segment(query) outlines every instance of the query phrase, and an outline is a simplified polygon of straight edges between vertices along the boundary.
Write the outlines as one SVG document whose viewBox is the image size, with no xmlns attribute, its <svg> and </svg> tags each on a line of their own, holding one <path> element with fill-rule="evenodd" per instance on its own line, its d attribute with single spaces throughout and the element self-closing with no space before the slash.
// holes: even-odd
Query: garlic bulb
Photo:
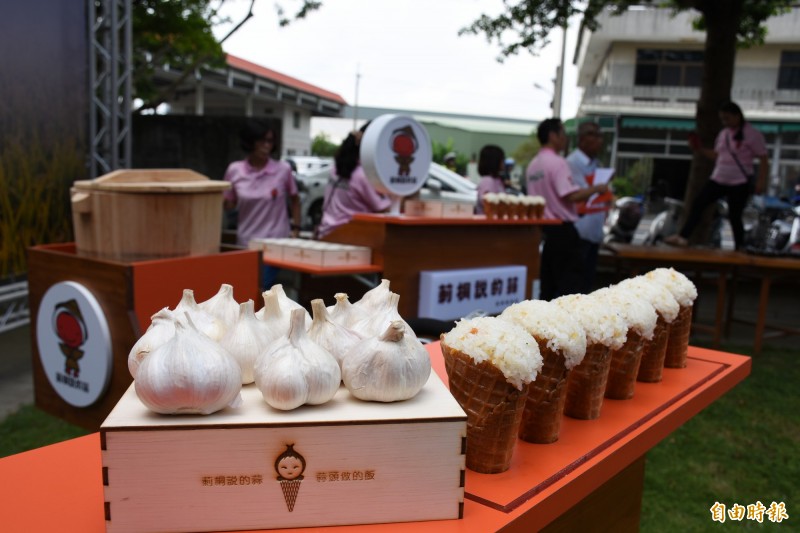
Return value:
<svg viewBox="0 0 800 533">
<path fill-rule="evenodd" d="M 381 306 L 384 300 L 389 297 L 390 289 L 390 281 L 387 279 L 382 279 L 380 284 L 366 292 L 359 301 L 354 304 L 354 305 L 370 312 L 374 309 Z"/>
<path fill-rule="evenodd" d="M 279 340 L 271 349 L 258 357 L 254 366 L 254 375 L 256 385 L 269 405 L 277 409 L 290 410 L 305 404 L 322 404 L 332 399 L 339 387 L 341 379 L 341 372 L 335 359 L 329 352 L 310 339 L 305 330 L 305 319 L 306 311 L 302 309 L 293 309 L 291 316 L 291 326 L 288 336 Z"/>
<path fill-rule="evenodd" d="M 431 365 L 429 355 L 423 346 L 415 337 L 407 335 L 403 321 L 392 321 L 390 325 L 380 337 L 369 338 L 360 342 L 342 363 L 342 378 L 347 389 L 357 398 L 362 400 L 388 402 L 405 400 L 414 397 L 422 388 L 430 377 Z"/>
<path fill-rule="evenodd" d="M 342 361 L 356 344 L 362 339 L 358 334 L 331 320 L 327 310 L 322 299 L 316 299 L 311 301 L 313 316 L 312 324 L 308 331 L 308 335 L 311 339 L 331 353 L 341 367 Z"/>
<path fill-rule="evenodd" d="M 175 334 L 172 339 L 157 348 L 141 361 L 134 384 L 138 397 L 152 411 L 163 414 L 210 414 L 228 406 L 235 407 L 241 404 L 241 370 L 235 360 L 216 342 L 196 330 L 191 317 L 186 314 L 186 325 L 181 321 L 175 321 Z"/>
<path fill-rule="evenodd" d="M 381 302 L 376 302 L 375 306 L 370 310 L 370 314 L 365 318 L 353 325 L 351 329 L 364 338 L 373 337 L 380 335 L 385 332 L 387 327 L 394 321 L 401 321 L 406 328 L 405 335 L 413 337 L 416 341 L 416 336 L 411 328 L 402 318 L 399 313 L 397 308 L 400 296 L 395 293 L 389 292 Z"/>
<path fill-rule="evenodd" d="M 189 315 L 197 330 L 215 341 L 219 341 L 226 332 L 221 322 L 209 313 L 201 309 L 195 300 L 193 290 L 189 289 L 185 289 L 181 300 L 174 310 L 174 313 L 179 317 L 179 321 L 183 321 L 184 315 Z"/>
<path fill-rule="evenodd" d="M 220 344 L 240 365 L 242 384 L 248 384 L 254 382 L 253 369 L 255 361 L 259 354 L 266 350 L 275 339 L 270 335 L 265 324 L 256 318 L 254 311 L 254 304 L 251 299 L 239 306 L 240 311 L 238 319 L 232 326 L 221 340 Z"/>
<path fill-rule="evenodd" d="M 270 295 L 274 295 L 275 301 L 282 312 L 282 314 L 286 316 L 285 320 L 286 326 L 284 333 L 288 330 L 289 318 L 290 314 L 293 309 L 300 309 L 304 311 L 305 315 L 305 325 L 306 329 L 311 325 L 311 316 L 302 306 L 287 296 L 281 284 L 276 284 L 262 294 L 266 306 L 256 313 L 257 318 L 262 319 L 267 311 L 267 300 Z M 275 311 L 274 305 L 270 310 Z"/>
<path fill-rule="evenodd" d="M 233 296 L 233 287 L 228 284 L 222 284 L 218 292 L 213 296 L 204 302 L 198 303 L 199 307 L 217 319 L 222 325 L 226 332 L 235 324 L 240 315 L 240 307 Z"/>
<path fill-rule="evenodd" d="M 170 340 L 175 335 L 175 327 L 174 323 L 177 318 L 172 311 L 165 307 L 156 313 L 151 318 L 151 323 L 147 330 L 135 343 L 129 353 L 128 360 L 128 365 L 129 371 L 135 380 L 138 368 L 144 358 L 155 349 Z"/>
<path fill-rule="evenodd" d="M 276 341 L 282 337 L 287 336 L 290 328 L 290 316 L 289 312 L 281 308 L 279 302 L 277 294 L 270 289 L 262 294 L 265 306 L 254 316 L 263 322 L 272 342 Z"/>
<path fill-rule="evenodd" d="M 347 293 L 335 293 L 336 304 L 327 308 L 329 314 L 329 318 L 334 322 L 347 328 L 351 328 L 355 324 L 362 320 L 368 316 L 368 310 L 364 308 L 358 307 L 350 302 Z"/>
</svg>

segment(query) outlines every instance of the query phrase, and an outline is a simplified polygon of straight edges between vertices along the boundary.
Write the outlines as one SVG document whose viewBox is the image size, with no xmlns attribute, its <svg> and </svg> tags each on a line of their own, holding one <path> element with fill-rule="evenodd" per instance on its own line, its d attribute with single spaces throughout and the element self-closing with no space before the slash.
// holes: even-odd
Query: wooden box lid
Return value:
<svg viewBox="0 0 800 533">
<path fill-rule="evenodd" d="M 97 191 L 139 193 L 198 193 L 221 192 L 231 187 L 230 183 L 225 181 L 213 180 L 203 175 L 188 169 L 123 169 L 106 174 L 93 180 L 80 180 L 74 182 L 73 187 L 80 191 Z"/>
</svg>

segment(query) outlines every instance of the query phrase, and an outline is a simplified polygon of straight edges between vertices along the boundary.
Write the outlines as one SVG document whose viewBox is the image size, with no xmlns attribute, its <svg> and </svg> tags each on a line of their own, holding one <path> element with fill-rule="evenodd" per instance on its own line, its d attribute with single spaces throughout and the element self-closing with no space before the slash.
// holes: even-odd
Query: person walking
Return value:
<svg viewBox="0 0 800 533">
<path fill-rule="evenodd" d="M 573 179 L 568 163 L 559 153 L 567 147 L 567 139 L 561 119 L 552 118 L 542 121 L 538 126 L 537 135 L 541 148 L 526 170 L 527 194 L 545 197 L 545 218 L 558 219 L 562 224 L 543 226 L 544 240 L 540 269 L 541 289 L 540 299 L 550 300 L 563 295 L 580 293 L 584 285 L 585 271 L 584 266 L 585 250 L 584 245 L 575 228 L 575 222 L 578 218 L 576 203 L 587 199 L 597 193 L 605 193 L 608 189 L 607 183 L 581 188 Z"/>
<path fill-rule="evenodd" d="M 748 198 L 751 193 L 762 194 L 766 188 L 768 165 L 767 149 L 763 135 L 746 120 L 740 107 L 735 102 L 727 102 L 720 107 L 719 117 L 723 127 L 717 136 L 713 150 L 703 147 L 696 135 L 690 136 L 689 142 L 692 151 L 715 161 L 715 165 L 709 180 L 705 183 L 692 204 L 687 218 L 679 233 L 665 238 L 664 243 L 676 246 L 687 246 L 689 238 L 698 225 L 706 208 L 720 198 L 726 198 L 728 206 L 728 214 L 736 249 L 744 249 L 744 230 L 742 216 Z M 758 159 L 758 177 L 755 176 L 753 160 Z"/>
</svg>

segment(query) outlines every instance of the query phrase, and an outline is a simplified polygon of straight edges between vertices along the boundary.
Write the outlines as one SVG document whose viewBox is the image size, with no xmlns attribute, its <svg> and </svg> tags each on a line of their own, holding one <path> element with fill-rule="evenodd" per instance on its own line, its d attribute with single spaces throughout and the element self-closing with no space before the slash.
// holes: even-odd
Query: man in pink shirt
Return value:
<svg viewBox="0 0 800 533">
<path fill-rule="evenodd" d="M 565 295 L 581 292 L 584 278 L 584 260 L 586 253 L 584 242 L 579 236 L 574 226 L 578 216 L 575 203 L 585 200 L 596 193 L 605 193 L 609 187 L 605 184 L 581 188 L 574 182 L 568 163 L 560 154 L 567 146 L 567 139 L 561 119 L 554 118 L 545 120 L 538 125 L 537 136 L 542 148 L 526 170 L 527 194 L 543 196 L 545 200 L 545 218 L 562 220 L 562 225 L 543 226 L 544 240 L 540 269 L 541 289 L 540 299 L 549 300 Z"/>
</svg>

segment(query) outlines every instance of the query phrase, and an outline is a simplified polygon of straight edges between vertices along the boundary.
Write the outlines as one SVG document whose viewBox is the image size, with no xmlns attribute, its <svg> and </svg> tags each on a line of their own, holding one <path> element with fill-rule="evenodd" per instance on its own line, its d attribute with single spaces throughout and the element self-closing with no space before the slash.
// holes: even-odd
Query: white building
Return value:
<svg viewBox="0 0 800 533">
<path fill-rule="evenodd" d="M 600 27 L 594 33 L 586 29 L 579 38 L 574 61 L 578 68 L 578 85 L 585 90 L 577 116 L 597 118 L 606 131 L 614 133 L 610 152 L 611 164 L 624 176 L 637 162 L 650 160 L 652 169 L 651 184 L 665 187 L 668 195 L 682 198 L 691 158 L 687 145 L 687 135 L 694 127 L 694 119 L 703 69 L 704 33 L 692 29 L 692 21 L 698 14 L 694 12 L 682 12 L 674 16 L 670 9 L 634 8 L 619 16 L 604 13 L 599 18 Z M 800 24 L 800 9 L 793 9 L 788 14 L 768 20 L 765 45 L 737 51 L 731 98 L 741 106 L 747 119 L 765 134 L 770 152 L 772 193 L 782 193 L 800 177 Z"/>
</svg>

